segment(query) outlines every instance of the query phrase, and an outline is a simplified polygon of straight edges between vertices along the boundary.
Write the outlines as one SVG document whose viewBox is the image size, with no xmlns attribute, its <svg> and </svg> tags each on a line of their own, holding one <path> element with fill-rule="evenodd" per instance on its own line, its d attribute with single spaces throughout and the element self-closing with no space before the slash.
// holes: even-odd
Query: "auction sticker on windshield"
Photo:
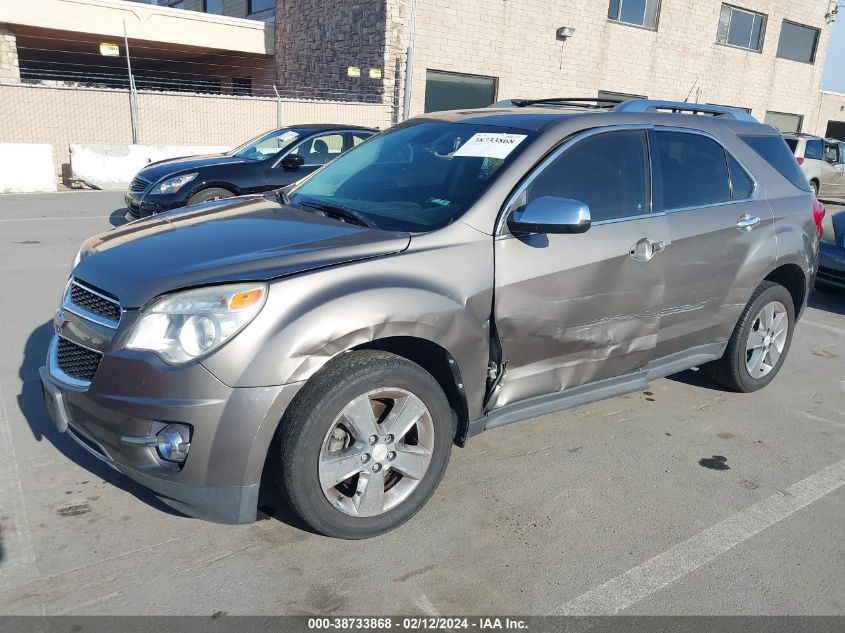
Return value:
<svg viewBox="0 0 845 633">
<path fill-rule="evenodd" d="M 462 146 L 452 156 L 475 157 L 494 158 L 505 159 L 526 137 L 526 135 L 499 133 L 476 133 Z"/>
</svg>

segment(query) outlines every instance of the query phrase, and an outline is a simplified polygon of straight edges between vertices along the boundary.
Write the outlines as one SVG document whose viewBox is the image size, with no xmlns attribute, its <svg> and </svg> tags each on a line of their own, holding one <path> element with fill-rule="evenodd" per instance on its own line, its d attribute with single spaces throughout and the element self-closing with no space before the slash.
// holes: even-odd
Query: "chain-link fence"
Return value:
<svg viewBox="0 0 845 633">
<path fill-rule="evenodd" d="M 69 144 L 119 144 L 235 146 L 271 128 L 312 123 L 352 124 L 382 129 L 397 121 L 396 87 L 389 80 L 364 78 L 361 91 L 323 91 L 315 95 L 312 87 L 281 87 L 276 83 L 273 57 L 242 54 L 209 54 L 178 47 L 158 48 L 148 44 L 129 44 L 128 59 L 125 44 L 119 44 L 115 55 L 101 55 L 98 41 L 27 35 L 16 35 L 17 67 L 0 74 L 0 142 L 45 143 L 53 145 L 57 173 L 66 184 L 70 179 Z"/>
</svg>

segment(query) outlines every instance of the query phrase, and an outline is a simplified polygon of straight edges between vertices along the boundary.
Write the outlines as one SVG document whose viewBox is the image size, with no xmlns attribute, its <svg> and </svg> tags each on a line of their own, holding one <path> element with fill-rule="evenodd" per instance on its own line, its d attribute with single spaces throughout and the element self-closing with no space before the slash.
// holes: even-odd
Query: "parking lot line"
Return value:
<svg viewBox="0 0 845 633">
<path fill-rule="evenodd" d="M 549 615 L 610 615 L 615 614 L 650 596 L 669 584 L 722 555 L 740 543 L 758 534 L 805 507 L 845 485 L 845 458 L 822 470 L 733 515 L 670 549 L 550 611 Z"/>
<path fill-rule="evenodd" d="M 798 323 L 803 324 L 807 324 L 814 327 L 833 333 L 838 334 L 845 334 L 845 329 L 839 328 L 805 318 Z"/>
<path fill-rule="evenodd" d="M 13 218 L 0 218 L 0 222 L 18 222 L 41 221 L 56 221 L 79 220 L 107 219 L 111 217 L 110 215 L 99 215 L 97 216 L 76 216 L 68 217 L 66 216 L 54 217 Z"/>
<path fill-rule="evenodd" d="M 9 514 L 8 524 L 12 525 L 10 529 L 4 526 L 2 543 L 3 553 L 3 574 L 0 574 L 0 587 L 8 587 L 13 577 L 20 579 L 21 567 L 30 574 L 34 569 L 35 556 L 30 534 L 30 529 L 15 450 L 11 434 L 10 422 L 5 403 L 4 393 L 0 384 L 0 507 Z"/>
</svg>

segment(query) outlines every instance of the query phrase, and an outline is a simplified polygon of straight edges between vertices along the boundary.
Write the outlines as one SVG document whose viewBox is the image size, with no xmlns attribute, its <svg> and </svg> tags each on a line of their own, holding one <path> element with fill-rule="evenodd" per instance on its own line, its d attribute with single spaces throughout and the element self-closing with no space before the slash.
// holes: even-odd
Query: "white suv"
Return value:
<svg viewBox="0 0 845 633">
<path fill-rule="evenodd" d="M 836 198 L 845 197 L 845 143 L 834 139 L 826 139 L 804 134 L 785 134 L 785 139 L 809 181 L 817 197 L 832 197 Z"/>
</svg>

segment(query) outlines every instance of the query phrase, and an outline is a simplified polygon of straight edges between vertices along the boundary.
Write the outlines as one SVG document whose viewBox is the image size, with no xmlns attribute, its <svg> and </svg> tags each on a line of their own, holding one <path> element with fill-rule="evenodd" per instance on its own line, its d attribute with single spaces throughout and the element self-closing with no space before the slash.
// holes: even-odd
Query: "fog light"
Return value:
<svg viewBox="0 0 845 633">
<path fill-rule="evenodd" d="M 161 458 L 167 461 L 178 463 L 183 463 L 187 456 L 190 446 L 190 427 L 179 424 L 170 424 L 157 433 L 156 437 L 157 441 L 157 450 Z"/>
</svg>

